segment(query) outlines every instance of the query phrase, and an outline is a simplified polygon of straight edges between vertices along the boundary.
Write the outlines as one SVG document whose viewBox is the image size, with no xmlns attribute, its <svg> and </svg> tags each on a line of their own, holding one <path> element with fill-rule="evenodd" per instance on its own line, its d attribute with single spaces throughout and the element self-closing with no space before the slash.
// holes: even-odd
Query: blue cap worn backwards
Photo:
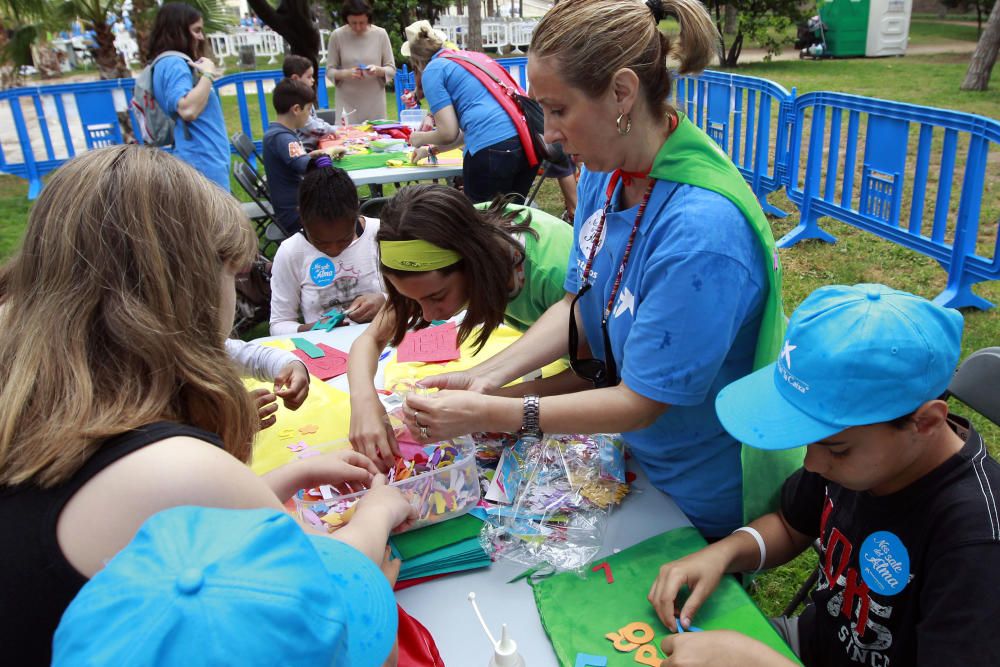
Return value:
<svg viewBox="0 0 1000 667">
<path fill-rule="evenodd" d="M 373 667 L 383 664 L 396 638 L 398 614 L 392 591 L 380 569 L 362 553 L 330 537 L 307 535 L 290 516 L 275 509 L 235 510 L 177 506 L 148 518 L 131 543 L 88 582 L 66 610 L 54 637 L 52 665 L 152 665 L 173 667 L 307 665 L 318 667 Z"/>
<path fill-rule="evenodd" d="M 925 402 L 944 394 L 959 359 L 963 320 L 959 311 L 940 307 L 920 297 L 875 283 L 850 286 L 827 286 L 814 291 L 792 315 L 778 361 L 726 386 L 716 398 L 716 409 L 722 425 L 734 438 L 760 449 L 785 449 L 813 443 L 853 426 L 881 423 L 909 414 Z"/>
</svg>

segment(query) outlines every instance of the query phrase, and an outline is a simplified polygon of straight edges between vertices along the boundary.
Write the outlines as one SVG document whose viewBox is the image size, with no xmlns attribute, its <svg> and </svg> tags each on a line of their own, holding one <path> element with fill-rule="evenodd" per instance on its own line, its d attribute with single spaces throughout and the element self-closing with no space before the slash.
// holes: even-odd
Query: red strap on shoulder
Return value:
<svg viewBox="0 0 1000 667">
<path fill-rule="evenodd" d="M 523 149 L 530 165 L 535 167 L 541 161 L 535 152 L 534 145 L 526 120 L 519 106 L 511 95 L 515 92 L 524 95 L 524 91 L 505 69 L 483 54 L 445 50 L 439 55 L 462 67 L 484 85 L 510 117 L 513 122 Z M 504 83 L 504 86 L 494 80 L 482 69 L 460 59 L 448 57 L 452 55 L 459 55 L 475 61 Z"/>
</svg>

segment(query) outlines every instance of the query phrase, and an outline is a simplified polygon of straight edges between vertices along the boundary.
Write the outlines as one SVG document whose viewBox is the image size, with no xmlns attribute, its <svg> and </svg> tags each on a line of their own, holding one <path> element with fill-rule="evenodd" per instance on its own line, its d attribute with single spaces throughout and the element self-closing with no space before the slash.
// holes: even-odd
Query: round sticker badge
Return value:
<svg viewBox="0 0 1000 667">
<path fill-rule="evenodd" d="M 600 222 L 603 211 L 603 208 L 599 208 L 590 215 L 581 226 L 578 242 L 584 264 L 589 256 L 597 234 L 597 228 Z M 598 253 L 604 242 L 607 230 L 605 225 L 601 230 L 600 238 L 596 240 Z"/>
<path fill-rule="evenodd" d="M 862 544 L 860 556 L 860 566 L 862 577 L 872 592 L 887 596 L 897 595 L 906 587 L 910 578 L 910 560 L 906 547 L 894 533 L 886 531 L 877 531 L 868 536 Z"/>
<path fill-rule="evenodd" d="M 311 264 L 309 270 L 310 277 L 313 283 L 321 288 L 330 285 L 334 280 L 336 271 L 334 263 L 329 258 L 321 257 L 314 260 Z"/>
</svg>

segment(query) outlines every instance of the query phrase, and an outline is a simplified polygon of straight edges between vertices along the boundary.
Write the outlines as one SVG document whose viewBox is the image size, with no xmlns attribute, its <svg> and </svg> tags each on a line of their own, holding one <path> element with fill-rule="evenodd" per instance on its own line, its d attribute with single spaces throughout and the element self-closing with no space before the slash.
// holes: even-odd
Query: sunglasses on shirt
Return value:
<svg viewBox="0 0 1000 667">
<path fill-rule="evenodd" d="M 603 340 L 605 360 L 594 358 L 586 358 L 582 359 L 578 358 L 579 336 L 575 314 L 577 302 L 593 286 L 587 282 L 578 292 L 572 301 L 569 318 L 569 345 L 570 367 L 577 376 L 592 383 L 595 388 L 603 388 L 616 386 L 620 381 L 608 331 L 608 322 L 607 317 L 602 318 L 601 327 Z"/>
</svg>

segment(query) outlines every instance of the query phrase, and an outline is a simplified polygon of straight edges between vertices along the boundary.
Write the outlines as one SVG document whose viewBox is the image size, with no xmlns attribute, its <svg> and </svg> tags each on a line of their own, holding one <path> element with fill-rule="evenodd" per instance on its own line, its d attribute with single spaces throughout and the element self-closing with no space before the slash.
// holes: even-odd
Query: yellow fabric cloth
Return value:
<svg viewBox="0 0 1000 667">
<path fill-rule="evenodd" d="M 301 407 L 295 411 L 287 410 L 279 398 L 276 424 L 259 432 L 255 439 L 251 467 L 256 474 L 261 475 L 304 456 L 309 456 L 312 451 L 323 453 L 340 449 L 349 449 L 350 445 L 347 439 L 350 421 L 350 408 L 349 395 L 310 375 L 309 395 Z M 245 378 L 244 383 L 248 390 L 263 388 L 273 389 L 273 382 L 263 382 L 250 378 Z M 295 347 L 288 339 L 261 343 L 267 346 L 291 351 Z"/>
</svg>

